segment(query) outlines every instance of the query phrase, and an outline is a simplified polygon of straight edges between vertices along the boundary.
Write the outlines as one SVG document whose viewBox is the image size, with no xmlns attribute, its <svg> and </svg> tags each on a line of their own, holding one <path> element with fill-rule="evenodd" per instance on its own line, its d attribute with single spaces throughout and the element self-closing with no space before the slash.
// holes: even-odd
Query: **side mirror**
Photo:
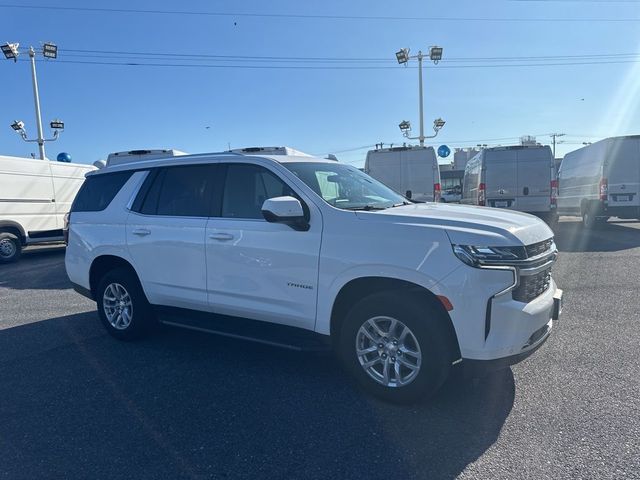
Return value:
<svg viewBox="0 0 640 480">
<path fill-rule="evenodd" d="M 405 196 L 407 199 L 411 199 L 412 197 L 412 192 L 411 190 L 407 190 Z"/>
<path fill-rule="evenodd" d="M 309 225 L 305 217 L 303 208 L 301 202 L 296 198 L 289 196 L 284 196 L 267 199 L 262 206 L 262 213 L 266 221 L 273 223 L 282 223 L 288 225 L 296 230 L 305 231 L 309 230 Z"/>
</svg>

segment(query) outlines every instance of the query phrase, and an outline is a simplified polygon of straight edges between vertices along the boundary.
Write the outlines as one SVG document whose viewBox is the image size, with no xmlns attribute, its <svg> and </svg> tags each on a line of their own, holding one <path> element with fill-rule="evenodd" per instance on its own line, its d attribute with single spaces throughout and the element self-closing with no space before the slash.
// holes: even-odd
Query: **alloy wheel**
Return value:
<svg viewBox="0 0 640 480">
<path fill-rule="evenodd" d="M 413 381 L 417 376 L 420 370 L 422 362 L 422 355 L 419 344 L 415 335 L 405 324 L 394 318 L 386 316 L 378 316 L 366 320 L 358 330 L 355 343 L 357 357 L 361 366 L 370 377 L 379 384 L 392 388 L 405 386 Z"/>
<path fill-rule="evenodd" d="M 123 330 L 129 327 L 133 318 L 133 306 L 130 294 L 127 291 L 120 283 L 111 283 L 104 289 L 103 300 L 103 310 L 108 321 L 111 326 L 118 330 Z"/>
</svg>

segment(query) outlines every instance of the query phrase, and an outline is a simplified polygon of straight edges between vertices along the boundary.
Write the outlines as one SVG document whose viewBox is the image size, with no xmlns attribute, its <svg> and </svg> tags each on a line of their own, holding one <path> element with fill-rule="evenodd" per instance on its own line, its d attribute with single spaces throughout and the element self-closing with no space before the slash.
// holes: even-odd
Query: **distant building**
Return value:
<svg viewBox="0 0 640 480">
<path fill-rule="evenodd" d="M 520 137 L 520 145 L 525 146 L 535 146 L 540 145 L 537 141 L 535 136 L 527 135 L 525 135 Z"/>
<path fill-rule="evenodd" d="M 454 169 L 454 164 L 452 163 L 440 163 L 439 166 L 440 171 L 449 171 Z"/>
<path fill-rule="evenodd" d="M 478 153 L 479 153 L 479 149 L 473 148 L 456 148 L 454 152 L 453 170 L 464 170 L 468 161 L 472 158 Z"/>
</svg>

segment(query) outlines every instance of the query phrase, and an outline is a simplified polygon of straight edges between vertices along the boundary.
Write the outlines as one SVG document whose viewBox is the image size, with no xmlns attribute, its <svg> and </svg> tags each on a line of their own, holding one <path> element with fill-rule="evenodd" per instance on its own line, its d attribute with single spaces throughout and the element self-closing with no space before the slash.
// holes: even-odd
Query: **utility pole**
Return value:
<svg viewBox="0 0 640 480">
<path fill-rule="evenodd" d="M 556 157 L 556 138 L 565 136 L 567 134 L 561 133 L 553 133 L 548 135 L 553 138 L 553 154 L 554 160 Z"/>
<path fill-rule="evenodd" d="M 406 138 L 419 140 L 420 146 L 424 146 L 425 139 L 430 138 L 434 138 L 445 123 L 442 119 L 437 119 L 434 123 L 434 127 L 435 135 L 431 136 L 425 136 L 424 133 L 423 83 L 423 60 L 425 57 L 421 50 L 414 56 L 409 56 L 409 48 L 404 48 L 396 53 L 396 57 L 399 64 L 407 65 L 408 61 L 413 58 L 418 59 L 419 106 L 419 137 L 409 137 L 410 123 L 404 120 L 400 125 L 400 129 Z M 429 59 L 436 64 L 442 59 L 443 48 L 438 46 L 432 46 L 429 50 Z"/>
</svg>

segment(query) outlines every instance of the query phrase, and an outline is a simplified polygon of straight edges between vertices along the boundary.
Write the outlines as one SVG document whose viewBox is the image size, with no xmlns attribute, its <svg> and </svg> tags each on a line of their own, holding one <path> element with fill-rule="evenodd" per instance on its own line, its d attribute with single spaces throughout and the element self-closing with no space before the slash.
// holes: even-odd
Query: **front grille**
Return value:
<svg viewBox="0 0 640 480">
<path fill-rule="evenodd" d="M 553 237 L 544 241 L 532 244 L 525 247 L 527 255 L 527 258 L 531 258 L 539 255 L 545 252 L 550 249 L 553 243 Z"/>
<path fill-rule="evenodd" d="M 520 276 L 520 281 L 518 286 L 512 292 L 512 298 L 517 301 L 528 303 L 542 294 L 549 288 L 551 280 L 551 267 L 534 275 L 524 276 Z"/>
</svg>

